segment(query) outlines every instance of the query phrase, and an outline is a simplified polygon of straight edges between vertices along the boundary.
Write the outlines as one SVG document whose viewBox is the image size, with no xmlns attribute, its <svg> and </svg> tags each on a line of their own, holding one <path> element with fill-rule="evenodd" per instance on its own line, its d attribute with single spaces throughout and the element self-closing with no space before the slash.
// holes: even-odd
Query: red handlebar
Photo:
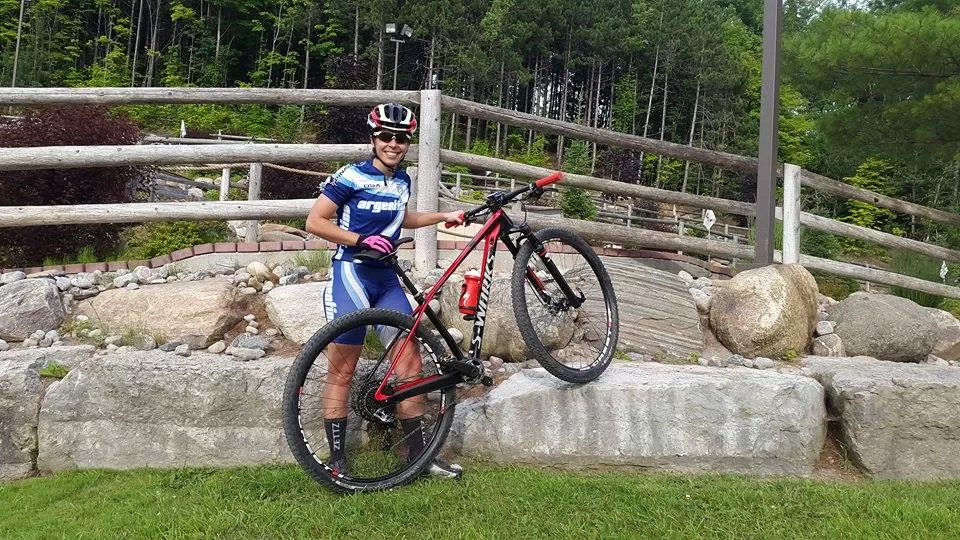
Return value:
<svg viewBox="0 0 960 540">
<path fill-rule="evenodd" d="M 456 223 L 452 223 L 448 222 L 444 224 L 444 227 L 448 229 L 451 228 L 458 226 L 466 221 L 465 220 L 465 216 L 464 212 L 461 212 L 460 215 L 461 219 L 461 223 L 460 224 Z"/>
<path fill-rule="evenodd" d="M 564 175 L 563 173 L 558 171 L 546 177 L 535 180 L 535 184 L 539 189 L 553 183 L 562 179 Z"/>
</svg>

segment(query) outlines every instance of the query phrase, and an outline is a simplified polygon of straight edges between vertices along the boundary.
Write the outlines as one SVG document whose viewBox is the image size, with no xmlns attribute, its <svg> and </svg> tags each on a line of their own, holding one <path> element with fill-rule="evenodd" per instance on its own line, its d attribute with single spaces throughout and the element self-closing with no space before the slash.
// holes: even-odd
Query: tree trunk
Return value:
<svg viewBox="0 0 960 540">
<path fill-rule="evenodd" d="M 146 78 L 144 82 L 144 86 L 149 87 L 153 87 L 153 82 L 155 66 L 155 59 L 158 53 L 157 49 L 159 29 L 159 23 L 161 8 L 159 0 L 158 1 L 155 10 L 151 9 L 151 15 L 153 16 L 151 32 L 150 53 L 148 56 L 148 62 Z"/>
<path fill-rule="evenodd" d="M 569 86 L 569 64 L 571 55 L 572 37 L 572 28 L 568 28 L 567 37 L 567 46 L 564 57 L 564 63 L 562 75 L 562 86 L 561 101 L 559 109 L 559 119 L 566 122 L 566 114 Z M 564 148 L 564 136 L 558 136 L 557 151 L 557 169 L 561 168 L 563 160 Z"/>
<path fill-rule="evenodd" d="M 659 37 L 655 51 L 655 60 L 653 72 L 651 78 L 651 82 L 643 130 L 643 138 L 647 137 L 654 93 L 656 88 L 656 81 L 659 63 L 660 45 Z M 640 152 L 640 179 L 642 182 L 644 170 L 644 152 Z M 658 27 L 658 35 L 661 29 L 662 31 L 663 14 L 662 11 Z"/>
<path fill-rule="evenodd" d="M 500 72 L 498 80 L 498 90 L 497 107 L 503 107 L 503 97 L 504 75 L 505 66 L 504 53 L 501 53 L 501 59 Z M 500 156 L 501 128 L 502 123 L 498 122 L 496 124 L 496 130 L 494 154 L 496 156 Z"/>
<path fill-rule="evenodd" d="M 378 37 L 377 61 L 376 76 L 376 90 L 383 90 L 382 82 L 383 60 L 384 51 L 383 34 L 383 28 L 384 26 L 381 22 Z"/>
<path fill-rule="evenodd" d="M 435 51 L 436 33 L 432 31 L 431 35 L 429 59 L 429 65 L 428 69 L 427 80 L 425 86 L 426 89 L 434 89 L 434 71 Z"/>
<path fill-rule="evenodd" d="M 595 93 L 596 97 L 594 112 L 593 116 L 594 122 L 593 127 L 598 128 L 600 127 L 600 117 L 601 89 L 603 66 L 603 62 L 600 60 L 597 72 L 596 89 Z M 591 167 L 590 172 L 592 176 L 595 169 L 596 162 L 597 146 L 596 142 L 593 141 L 591 151 Z"/>
<path fill-rule="evenodd" d="M 665 141 L 665 127 L 668 98 L 669 58 L 665 59 L 664 76 L 663 95 L 661 116 L 660 137 L 660 141 Z M 662 155 L 658 155 L 654 187 L 660 187 L 660 177 L 662 161 Z"/>
<path fill-rule="evenodd" d="M 354 38 L 353 49 L 353 53 L 354 57 L 358 57 L 358 43 L 359 29 L 360 15 L 359 11 L 360 5 L 358 0 L 355 10 Z M 380 89 L 379 83 L 376 89 Z"/>
<path fill-rule="evenodd" d="M 698 81 L 696 89 L 693 113 L 688 141 L 688 146 L 693 146 L 694 139 L 697 122 L 698 107 L 700 98 L 701 84 L 698 76 Z M 686 192 L 688 177 L 690 166 L 690 160 L 685 161 L 684 174 L 681 188 L 681 192 Z"/>
<path fill-rule="evenodd" d="M 218 8 L 217 23 L 216 37 L 215 52 L 215 56 L 214 60 L 218 62 L 219 58 L 220 50 L 222 38 L 222 8 Z"/>
<path fill-rule="evenodd" d="M 538 114 L 538 105 L 537 88 L 539 76 L 539 56 L 535 60 L 534 74 L 532 83 L 529 88 L 530 99 L 529 100 L 530 113 L 536 115 Z M 527 145 L 527 153 L 531 152 L 534 133 L 532 128 L 528 130 Z"/>
</svg>

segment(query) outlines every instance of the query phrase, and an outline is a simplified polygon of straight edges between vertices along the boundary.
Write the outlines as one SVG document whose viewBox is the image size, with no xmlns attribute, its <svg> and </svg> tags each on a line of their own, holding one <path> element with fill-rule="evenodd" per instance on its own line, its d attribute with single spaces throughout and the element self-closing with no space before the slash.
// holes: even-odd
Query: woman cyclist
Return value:
<svg viewBox="0 0 960 540">
<path fill-rule="evenodd" d="M 442 222 L 458 224 L 463 222 L 462 212 L 428 213 L 407 210 L 406 205 L 410 195 L 410 178 L 400 167 L 417 126 L 415 114 L 402 104 L 379 104 L 371 110 L 367 118 L 373 152 L 370 160 L 345 166 L 339 170 L 326 182 L 307 219 L 306 231 L 339 245 L 332 262 L 332 283 L 326 290 L 324 305 L 327 320 L 367 307 L 387 308 L 411 314 L 412 310 L 397 276 L 389 266 L 373 261 L 353 261 L 354 254 L 370 249 L 385 253 L 392 251 L 402 228 L 430 227 Z M 346 429 L 348 388 L 360 355 L 364 338 L 364 329 L 360 328 L 337 339 L 327 347 L 328 375 L 324 383 L 322 402 L 326 435 L 330 449 L 329 468 L 348 477 L 343 437 Z M 396 414 L 404 433 L 404 440 L 411 458 L 420 456 L 423 443 L 423 396 L 403 401 L 397 405 Z M 412 351 L 399 360 L 396 372 L 401 377 L 415 374 L 421 370 L 419 353 Z M 426 469 L 431 475 L 459 479 L 463 468 L 436 460 Z"/>
</svg>

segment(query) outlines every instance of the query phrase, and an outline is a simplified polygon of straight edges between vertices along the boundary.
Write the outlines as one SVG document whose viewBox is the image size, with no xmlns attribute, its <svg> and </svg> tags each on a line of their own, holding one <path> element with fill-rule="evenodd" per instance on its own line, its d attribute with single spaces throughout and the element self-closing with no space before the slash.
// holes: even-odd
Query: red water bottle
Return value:
<svg viewBox="0 0 960 540">
<path fill-rule="evenodd" d="M 471 316 L 476 315 L 480 289 L 480 275 L 478 271 L 474 270 L 470 270 L 465 273 L 459 303 L 459 310 L 462 314 Z"/>
</svg>

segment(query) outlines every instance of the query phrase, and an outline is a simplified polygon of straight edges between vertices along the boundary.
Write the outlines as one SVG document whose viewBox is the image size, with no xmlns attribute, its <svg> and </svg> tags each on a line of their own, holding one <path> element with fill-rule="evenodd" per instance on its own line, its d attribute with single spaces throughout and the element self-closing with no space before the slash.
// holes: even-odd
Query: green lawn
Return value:
<svg viewBox="0 0 960 540">
<path fill-rule="evenodd" d="M 394 492 L 341 496 L 328 493 L 293 466 L 215 470 L 136 471 L 130 472 L 84 471 L 0 484 L 0 538 L 230 537 L 237 538 L 346 537 L 381 538 L 481 538 L 559 537 L 578 538 L 665 537 L 777 538 L 781 537 L 852 538 L 955 538 L 960 536 L 960 482 L 940 483 L 873 482 L 839 483 L 783 479 L 774 480 L 706 475 L 585 474 L 472 465 L 462 481 L 423 480 Z"/>
</svg>

